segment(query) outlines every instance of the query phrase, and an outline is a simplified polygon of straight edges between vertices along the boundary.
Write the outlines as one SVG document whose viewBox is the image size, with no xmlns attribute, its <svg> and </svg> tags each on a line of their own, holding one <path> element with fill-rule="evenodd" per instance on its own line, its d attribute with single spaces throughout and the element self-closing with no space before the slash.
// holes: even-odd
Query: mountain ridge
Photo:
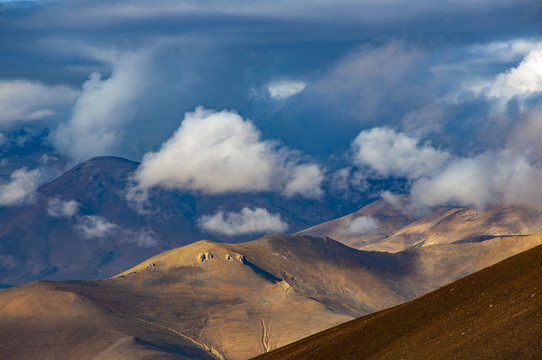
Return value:
<svg viewBox="0 0 542 360">
<path fill-rule="evenodd" d="M 353 249 L 332 239 L 303 236 L 270 235 L 247 243 L 235 244 L 201 241 L 157 255 L 109 279 L 50 282 L 40 281 L 0 290 L 0 332 L 9 331 L 11 337 L 0 339 L 0 347 L 10 350 L 4 357 L 34 357 L 42 353 L 59 354 L 64 343 L 75 359 L 81 350 L 98 357 L 106 348 L 112 358 L 123 359 L 143 357 L 151 350 L 157 359 L 190 358 L 246 359 L 354 318 L 406 302 L 502 259 L 542 243 L 542 235 L 519 237 L 499 237 L 475 243 L 434 245 L 393 253 L 372 252 Z M 88 333 L 79 325 L 90 323 Z M 137 355 L 122 357 L 125 350 Z M 103 324 L 103 330 L 97 330 L 98 324 Z M 99 336 L 93 346 L 92 337 Z M 70 335 L 75 330 L 78 336 Z"/>
<path fill-rule="evenodd" d="M 232 236 L 206 231 L 198 221 L 202 216 L 215 214 L 218 210 L 239 212 L 245 207 L 266 209 L 272 214 L 279 214 L 283 222 L 288 223 L 292 231 L 306 227 L 308 223 L 335 217 L 338 200 L 320 201 L 297 198 L 286 198 L 276 193 L 206 195 L 192 192 L 152 188 L 148 190 L 148 200 L 143 211 L 126 196 L 133 185 L 132 175 L 139 164 L 123 158 L 106 156 L 94 158 L 73 167 L 57 178 L 37 189 L 34 203 L 11 207 L 0 207 L 0 218 L 3 222 L 0 228 L 0 283 L 17 284 L 40 279 L 61 280 L 72 278 L 89 279 L 110 277 L 158 253 L 206 238 L 216 241 L 229 242 L 240 242 L 254 239 L 257 233 Z"/>
</svg>

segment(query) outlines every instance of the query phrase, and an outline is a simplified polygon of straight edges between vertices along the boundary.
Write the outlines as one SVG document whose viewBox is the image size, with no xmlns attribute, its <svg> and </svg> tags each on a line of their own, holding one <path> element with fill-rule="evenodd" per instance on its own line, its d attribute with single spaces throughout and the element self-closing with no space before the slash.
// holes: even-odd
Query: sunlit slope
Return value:
<svg viewBox="0 0 542 360">
<path fill-rule="evenodd" d="M 358 211 L 340 218 L 323 223 L 302 231 L 297 234 L 316 236 L 328 236 L 355 248 L 366 250 L 397 252 L 416 246 L 420 247 L 437 244 L 447 244 L 457 242 L 475 242 L 485 240 L 497 236 L 524 235 L 539 234 L 542 230 L 542 212 L 522 207 L 500 206 L 491 206 L 483 212 L 472 208 L 437 208 L 426 214 L 416 214 L 409 210 L 406 198 L 402 197 L 403 205 L 394 205 L 382 200 L 369 204 Z M 378 225 L 377 229 L 365 234 L 357 234 L 352 232 L 351 224 L 357 219 L 367 217 L 375 220 Z"/>
<path fill-rule="evenodd" d="M 86 283 L 77 285 L 68 283 L 36 282 L 0 292 L 0 359 L 109 359 L 113 360 L 148 359 L 214 359 L 209 353 L 191 341 L 179 336 L 169 329 L 161 325 L 130 316 L 120 308 L 110 308 L 102 303 L 99 291 L 92 291 L 94 284 Z M 130 303 L 121 290 L 111 289 L 110 295 L 119 297 L 125 306 L 129 307 Z M 77 287 L 82 285 L 90 288 L 85 292 L 77 291 Z"/>
<path fill-rule="evenodd" d="M 540 359 L 542 354 L 542 278 L 539 273 L 542 266 L 542 247 L 538 246 L 448 285 L 411 302 L 349 322 L 263 355 L 257 359 L 449 359 Z"/>
</svg>

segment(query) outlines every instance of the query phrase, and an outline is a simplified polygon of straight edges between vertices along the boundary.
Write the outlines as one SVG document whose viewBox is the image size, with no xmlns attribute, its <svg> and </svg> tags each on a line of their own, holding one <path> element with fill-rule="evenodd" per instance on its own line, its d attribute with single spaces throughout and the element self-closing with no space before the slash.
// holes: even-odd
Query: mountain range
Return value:
<svg viewBox="0 0 542 360">
<path fill-rule="evenodd" d="M 246 359 L 275 349 L 307 336 L 351 320 L 403 304 L 512 256 L 542 244 L 542 216 L 539 211 L 519 207 L 491 206 L 484 210 L 456 207 L 444 207 L 412 212 L 407 197 L 383 198 L 343 217 L 307 227 L 322 218 L 333 218 L 333 208 L 340 209 L 340 200 L 287 199 L 273 194 L 212 196 L 151 188 L 144 209 L 131 202 L 129 193 L 138 164 L 122 158 L 103 157 L 88 160 L 38 189 L 33 202 L 14 208 L 1 208 L 0 251 L 2 283 L 23 285 L 0 290 L 0 336 L 1 359 L 25 358 L 108 359 Z M 234 236 L 206 232 L 199 224 L 200 217 L 222 207 L 235 210 L 252 205 L 268 209 L 290 224 L 296 235 L 269 235 L 250 242 L 251 233 Z"/>
<path fill-rule="evenodd" d="M 150 189 L 144 208 L 130 199 L 129 193 L 133 183 L 132 177 L 139 163 L 116 157 L 97 157 L 78 165 L 56 179 L 38 188 L 32 202 L 16 206 L 0 207 L 0 283 L 15 284 L 36 280 L 92 279 L 110 277 L 146 259 L 163 251 L 204 239 L 225 242 L 239 242 L 253 239 L 259 234 L 253 232 L 230 235 L 203 229 L 199 222 L 202 216 L 215 214 L 218 210 L 238 212 L 245 208 L 253 209 L 260 208 L 280 217 L 292 232 L 337 216 L 347 210 L 349 205 L 337 198 L 329 197 L 317 201 L 298 197 L 286 198 L 275 193 L 207 195 L 156 188 Z"/>
</svg>

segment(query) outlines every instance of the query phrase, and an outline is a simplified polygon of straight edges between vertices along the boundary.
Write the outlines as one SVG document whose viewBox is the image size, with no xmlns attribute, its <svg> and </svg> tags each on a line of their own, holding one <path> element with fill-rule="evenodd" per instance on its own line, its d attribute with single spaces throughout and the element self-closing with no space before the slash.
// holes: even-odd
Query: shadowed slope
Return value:
<svg viewBox="0 0 542 360">
<path fill-rule="evenodd" d="M 411 302 L 346 323 L 299 341 L 257 358 L 262 360 L 271 359 L 466 359 L 540 359 L 542 355 L 542 278 L 539 273 L 542 266 L 542 247 L 539 246 L 448 285 Z"/>
</svg>

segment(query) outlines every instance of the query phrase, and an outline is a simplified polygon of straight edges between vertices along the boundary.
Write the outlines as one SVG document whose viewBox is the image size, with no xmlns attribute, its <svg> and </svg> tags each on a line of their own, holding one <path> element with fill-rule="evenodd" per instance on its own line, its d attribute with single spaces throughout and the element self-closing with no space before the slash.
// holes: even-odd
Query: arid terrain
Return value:
<svg viewBox="0 0 542 360">
<path fill-rule="evenodd" d="M 542 232 L 542 211 L 520 207 L 502 206 L 491 206 L 481 212 L 473 208 L 458 207 L 454 208 L 448 207 L 437 208 L 427 213 L 419 214 L 408 211 L 408 198 L 404 196 L 399 198 L 400 203 L 394 204 L 381 200 L 371 203 L 354 213 L 315 226 L 297 233 L 301 235 L 318 236 L 328 236 L 347 245 L 358 249 L 391 252 L 397 252 L 413 247 L 420 247 L 438 244 L 445 244 L 482 241 L 495 236 L 503 236 L 537 234 Z M 357 218 L 372 218 L 376 223 L 375 229 L 365 234 L 354 234 L 350 228 Z"/>
<path fill-rule="evenodd" d="M 542 355 L 542 295 L 542 279 L 539 274 L 542 263 L 542 247 L 539 246 L 450 284 L 413 301 L 346 323 L 258 357 L 259 360 L 276 359 L 499 359 L 540 359 Z"/>
<path fill-rule="evenodd" d="M 108 280 L 90 281 L 35 282 L 0 291 L 0 333 L 7 334 L 0 339 L 3 359 L 24 358 L 105 359 L 148 359 L 197 358 L 246 359 L 349 320 L 408 301 L 475 271 L 542 243 L 542 236 L 496 237 L 482 242 L 425 246 L 396 253 L 371 252 L 353 249 L 329 238 L 273 235 L 243 244 L 224 244 L 202 241 L 162 253 Z"/>
</svg>

